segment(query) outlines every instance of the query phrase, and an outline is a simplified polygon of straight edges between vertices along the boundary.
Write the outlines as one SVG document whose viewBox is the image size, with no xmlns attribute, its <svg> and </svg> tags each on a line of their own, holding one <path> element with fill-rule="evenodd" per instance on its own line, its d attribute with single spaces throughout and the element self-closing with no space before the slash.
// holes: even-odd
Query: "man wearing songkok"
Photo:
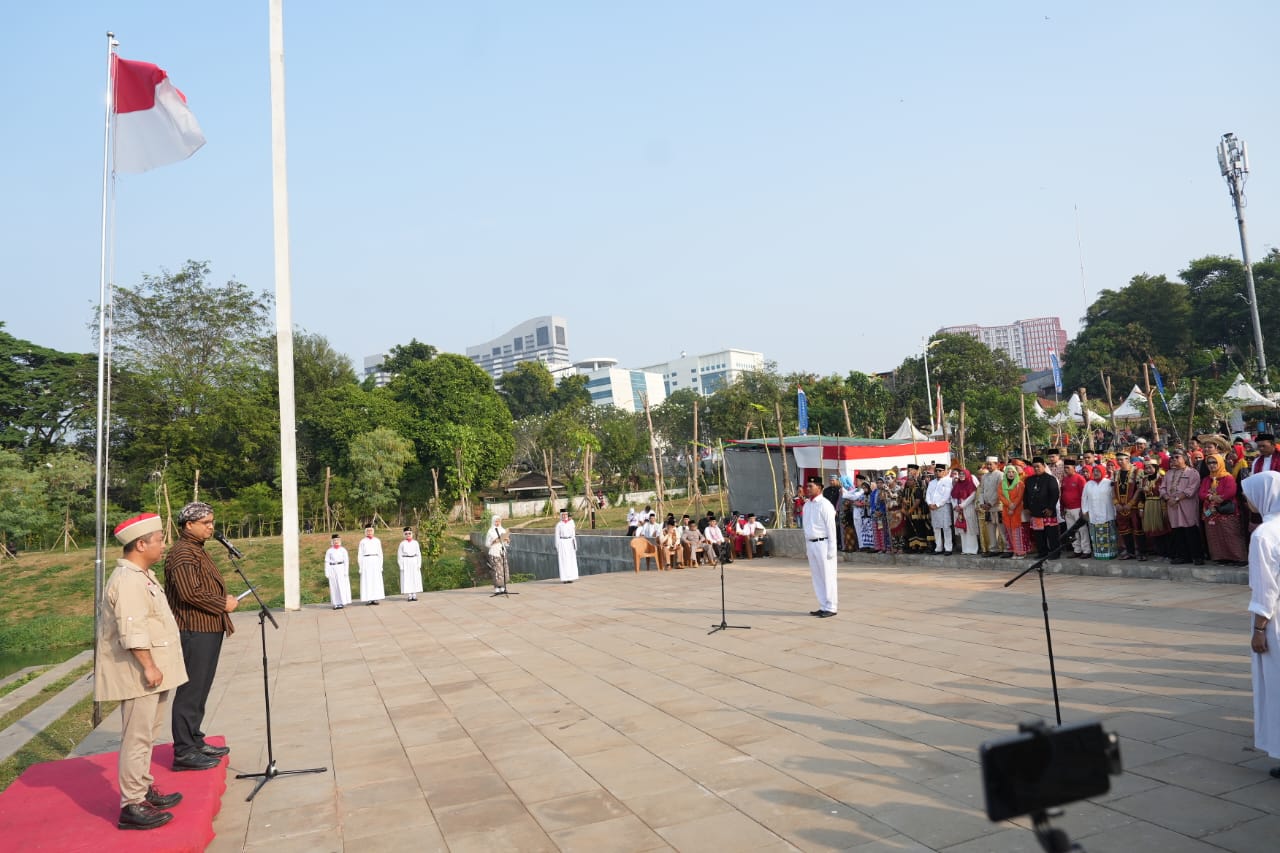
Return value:
<svg viewBox="0 0 1280 853">
<path fill-rule="evenodd" d="M 802 513 L 802 525 L 806 542 L 806 552 L 818 608 L 810 614 L 825 619 L 838 613 L 837 568 L 837 539 L 839 531 L 834 507 L 823 496 L 821 479 L 815 476 L 809 478 L 806 485 L 807 500 Z"/>
<path fill-rule="evenodd" d="M 175 691 L 172 706 L 172 727 L 175 771 L 204 770 L 218 767 L 228 748 L 208 745 L 201 727 L 224 639 L 235 632 L 229 614 L 239 605 L 236 597 L 228 594 L 223 578 L 204 547 L 214 533 L 214 513 L 208 504 L 196 501 L 184 506 L 178 516 L 179 536 L 164 559 L 165 593 L 179 628 L 188 681 Z"/>
<path fill-rule="evenodd" d="M 170 709 L 172 690 L 187 681 L 178 626 L 152 568 L 164 555 L 164 537 L 159 516 L 148 513 L 124 521 L 114 529 L 114 536 L 125 548 L 104 588 L 99 610 L 99 638 L 94 680 L 95 701 L 120 700 L 122 731 L 117 771 L 121 807 L 117 828 L 147 830 L 166 824 L 174 815 L 164 810 L 180 803 L 181 793 L 164 794 L 157 789 L 150 769 L 153 743 L 162 733 L 164 721 Z"/>
<path fill-rule="evenodd" d="M 381 599 L 385 597 L 385 591 L 383 577 L 383 556 L 382 543 L 375 535 L 375 528 L 369 525 L 365 530 L 365 534 L 358 547 L 357 558 L 360 577 L 360 598 L 369 605 L 378 605 Z"/>
<path fill-rule="evenodd" d="M 507 550 L 510 540 L 508 532 L 501 524 L 502 516 L 494 515 L 492 525 L 487 532 L 484 542 L 487 554 L 487 560 L 493 579 L 495 594 L 504 592 L 509 579 L 509 568 Z"/>
<path fill-rule="evenodd" d="M 349 573 L 349 557 L 348 552 L 342 545 L 340 534 L 334 533 L 331 538 L 331 546 L 325 553 L 325 573 L 329 583 L 333 610 L 342 609 L 352 601 Z"/>
<path fill-rule="evenodd" d="M 1034 474 L 1026 479 L 1024 491 L 1024 506 L 1029 515 L 1033 539 L 1036 545 L 1038 557 L 1044 558 L 1059 550 L 1060 533 L 1057 512 L 1060 491 L 1057 480 L 1047 471 L 1043 458 L 1035 457 L 1032 461 Z"/>
<path fill-rule="evenodd" d="M 681 536 L 681 543 L 684 550 L 685 558 L 689 565 L 696 566 L 699 554 L 705 559 L 708 564 L 713 565 L 717 564 L 717 557 L 714 548 L 704 537 L 695 524 L 687 524 Z"/>
<path fill-rule="evenodd" d="M 579 577 L 579 572 L 576 554 L 577 550 L 576 531 L 576 526 L 574 521 L 567 510 L 562 510 L 555 528 L 556 546 L 559 574 L 562 583 L 571 583 Z"/>
<path fill-rule="evenodd" d="M 719 526 L 718 518 L 712 516 L 708 521 L 704 534 L 707 542 L 711 544 L 720 562 L 726 564 L 733 563 L 731 549 L 728 542 Z"/>
<path fill-rule="evenodd" d="M 755 513 L 748 513 L 747 520 L 751 530 L 753 553 L 759 557 L 766 557 L 770 556 L 769 542 L 767 536 L 767 528 L 756 517 Z"/>
<path fill-rule="evenodd" d="M 926 490 L 926 501 L 928 505 L 935 542 L 935 553 L 950 555 L 953 548 L 952 513 L 951 494 L 954 481 L 946 475 L 947 465 L 938 463 L 935 467 L 937 478 L 930 482 Z"/>
<path fill-rule="evenodd" d="M 736 519 L 730 526 L 730 535 L 735 556 L 750 559 L 755 558 L 754 547 L 754 523 L 748 521 L 744 514 L 738 513 Z"/>
<path fill-rule="evenodd" d="M 985 461 L 987 470 L 982 474 L 979 497 L 986 540 L 986 555 L 994 555 L 1003 552 L 1003 525 L 1001 521 L 999 500 L 1000 490 L 1000 482 L 1003 477 L 1003 471 L 997 456 L 988 456 Z"/>
<path fill-rule="evenodd" d="M 1250 474 L 1256 474 L 1266 470 L 1280 471 L 1280 453 L 1275 453 L 1275 438 L 1272 433 L 1260 433 L 1256 434 L 1255 443 L 1258 454 L 1253 460 L 1249 467 Z M 1254 530 L 1261 522 L 1261 516 L 1255 512 L 1250 511 L 1249 526 L 1250 531 Z"/>
<path fill-rule="evenodd" d="M 420 545 L 414 535 L 412 527 L 405 527 L 403 531 L 404 537 L 397 548 L 397 560 L 400 577 L 400 592 L 407 596 L 407 601 L 417 601 L 417 594 L 423 591 L 423 585 L 421 569 L 422 561 Z"/>
<path fill-rule="evenodd" d="M 1060 488 L 1060 501 L 1066 523 L 1069 529 L 1080 519 L 1083 513 L 1082 506 L 1083 493 L 1088 481 L 1077 469 L 1073 458 L 1065 461 L 1065 472 Z M 1062 556 L 1073 558 L 1087 558 L 1091 556 L 1091 543 L 1088 525 L 1083 525 L 1074 535 L 1070 543 L 1073 552 Z"/>
</svg>

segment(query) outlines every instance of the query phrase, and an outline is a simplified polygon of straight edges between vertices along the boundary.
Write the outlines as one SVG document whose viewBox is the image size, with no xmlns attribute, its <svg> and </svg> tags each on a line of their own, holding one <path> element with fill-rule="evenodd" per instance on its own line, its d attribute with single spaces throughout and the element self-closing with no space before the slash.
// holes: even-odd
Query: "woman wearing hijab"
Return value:
<svg viewBox="0 0 1280 853">
<path fill-rule="evenodd" d="M 960 537 L 962 554 L 979 554 L 979 524 L 976 504 L 977 488 L 973 478 L 965 468 L 961 467 L 954 472 L 956 479 L 952 487 L 951 498 L 954 509 L 955 528 Z"/>
<path fill-rule="evenodd" d="M 1082 512 L 1088 518 L 1093 557 L 1100 560 L 1113 559 L 1117 556 L 1117 546 L 1118 538 L 1116 520 L 1116 512 L 1112 484 L 1104 465 L 1095 465 L 1092 470 L 1092 479 L 1085 485 L 1082 497 Z"/>
<path fill-rule="evenodd" d="M 1030 538 L 1028 530 L 1023 520 L 1023 502 L 1024 488 L 1022 472 L 1018 466 L 1011 464 L 1004 468 L 1005 477 L 1001 480 L 999 499 L 1006 536 L 1006 540 L 1012 552 L 1012 556 L 1021 560 L 1030 551 Z"/>
<path fill-rule="evenodd" d="M 1154 457 L 1145 465 L 1140 483 L 1142 515 L 1142 533 L 1149 550 L 1161 557 L 1168 557 L 1169 534 L 1170 530 L 1165 505 L 1160 493 L 1164 475 L 1158 458 Z"/>
<path fill-rule="evenodd" d="M 1250 539 L 1249 558 L 1252 670 L 1255 746 L 1273 758 L 1280 758 L 1280 656 L 1280 633 L 1277 629 L 1276 615 L 1280 597 L 1280 472 L 1264 471 L 1246 479 L 1242 487 L 1249 504 L 1264 520 Z M 1268 771 L 1272 777 L 1280 779 L 1280 766 Z"/>
<path fill-rule="evenodd" d="M 1243 564 L 1246 558 L 1240 533 L 1239 516 L 1237 501 L 1237 484 L 1221 454 L 1211 453 L 1205 460 L 1208 476 L 1202 479 L 1199 492 L 1210 558 L 1220 563 L 1232 563 Z"/>
</svg>

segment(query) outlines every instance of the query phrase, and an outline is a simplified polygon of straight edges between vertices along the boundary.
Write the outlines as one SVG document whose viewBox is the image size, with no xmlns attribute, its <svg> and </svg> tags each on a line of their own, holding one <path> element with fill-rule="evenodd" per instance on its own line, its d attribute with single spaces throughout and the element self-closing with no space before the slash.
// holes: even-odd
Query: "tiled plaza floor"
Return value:
<svg viewBox="0 0 1280 853">
<path fill-rule="evenodd" d="M 1037 851 L 1025 821 L 992 825 L 984 816 L 977 753 L 981 741 L 1013 733 L 1018 721 L 1053 715 L 1038 585 L 1034 575 L 1004 590 L 1005 572 L 841 565 L 839 616 L 818 620 L 807 568 L 798 561 L 769 558 L 728 567 L 729 622 L 751 628 L 706 634 L 720 620 L 718 575 L 713 569 L 597 575 L 567 586 L 550 581 L 518 585 L 519 596 L 491 598 L 484 589 L 430 594 L 335 612 L 324 606 L 281 615 L 281 631 L 267 630 L 272 667 L 275 754 L 282 770 L 327 765 L 324 775 L 277 777 L 249 804 L 250 782 L 230 780 L 211 851 L 647 851 Z M 1071 806 L 1058 824 L 1092 852 L 1273 851 L 1280 836 L 1280 785 L 1264 772 L 1275 762 L 1252 750 L 1246 587 L 1234 585 L 1048 576 L 1050 608 L 1065 722 L 1101 719 L 1121 735 L 1125 771 L 1105 798 Z M 245 613 L 224 653 L 205 729 L 229 738 L 233 772 L 257 772 L 266 764 L 257 622 Z"/>
</svg>

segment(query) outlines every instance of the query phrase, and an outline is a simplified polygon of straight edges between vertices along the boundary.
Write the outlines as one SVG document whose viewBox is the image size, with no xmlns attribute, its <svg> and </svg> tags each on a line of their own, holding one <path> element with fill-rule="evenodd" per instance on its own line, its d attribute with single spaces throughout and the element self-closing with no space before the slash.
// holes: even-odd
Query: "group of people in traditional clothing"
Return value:
<svg viewBox="0 0 1280 853">
<path fill-rule="evenodd" d="M 360 600 L 369 605 L 378 605 L 386 596 L 383 574 L 384 555 L 381 540 L 376 537 L 374 526 L 368 526 L 357 548 Z M 325 573 L 330 585 L 332 609 L 339 610 L 352 603 L 352 594 L 349 572 L 349 553 L 342 543 L 341 533 L 334 533 L 325 555 Z M 404 595 L 407 601 L 418 601 L 417 594 L 423 592 L 421 547 L 411 526 L 403 528 L 403 538 L 397 549 L 400 594 Z"/>
</svg>

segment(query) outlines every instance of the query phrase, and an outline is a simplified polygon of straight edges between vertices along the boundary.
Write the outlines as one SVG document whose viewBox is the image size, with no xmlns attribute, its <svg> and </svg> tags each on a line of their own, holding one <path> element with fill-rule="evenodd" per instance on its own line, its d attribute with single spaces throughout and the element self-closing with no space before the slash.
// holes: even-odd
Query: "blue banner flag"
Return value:
<svg viewBox="0 0 1280 853">
<path fill-rule="evenodd" d="M 1057 394 L 1062 394 L 1062 377 L 1060 365 L 1058 357 L 1055 352 L 1050 352 L 1050 361 L 1053 377 L 1055 390 Z"/>
<path fill-rule="evenodd" d="M 1162 396 L 1165 394 L 1165 390 L 1160 372 L 1153 361 L 1150 366 L 1155 380 L 1158 391 Z"/>
<path fill-rule="evenodd" d="M 802 389 L 798 387 L 797 398 L 798 430 L 800 435 L 807 435 L 808 427 L 808 413 L 806 396 Z"/>
</svg>

